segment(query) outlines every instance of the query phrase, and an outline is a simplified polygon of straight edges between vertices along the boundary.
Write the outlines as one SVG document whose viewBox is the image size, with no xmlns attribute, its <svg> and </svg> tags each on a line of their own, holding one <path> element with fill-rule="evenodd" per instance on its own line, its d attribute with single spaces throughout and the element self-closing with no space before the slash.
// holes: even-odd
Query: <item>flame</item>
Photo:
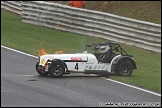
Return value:
<svg viewBox="0 0 162 108">
<path fill-rule="evenodd" d="M 40 48 L 42 49 L 38 50 L 38 56 L 40 56 L 48 54 L 46 50 L 44 48 Z M 65 52 L 63 50 L 59 49 L 53 53 L 56 54 L 63 54 Z"/>
<path fill-rule="evenodd" d="M 44 48 L 40 48 L 42 49 L 38 51 L 38 56 L 45 55 L 47 54 L 47 50 L 46 52 Z"/>
<path fill-rule="evenodd" d="M 47 52 L 43 46 L 43 42 L 41 42 L 40 47 L 42 49 L 38 50 L 37 49 L 37 53 L 39 57 L 43 55 L 50 54 L 48 53 Z M 63 54 L 65 52 L 59 48 L 58 50 L 53 53 L 55 54 Z M 65 50 L 66 50 L 66 49 L 65 48 Z"/>
<path fill-rule="evenodd" d="M 59 49 L 58 51 L 54 52 L 54 54 L 63 54 L 64 53 L 63 50 Z"/>
</svg>

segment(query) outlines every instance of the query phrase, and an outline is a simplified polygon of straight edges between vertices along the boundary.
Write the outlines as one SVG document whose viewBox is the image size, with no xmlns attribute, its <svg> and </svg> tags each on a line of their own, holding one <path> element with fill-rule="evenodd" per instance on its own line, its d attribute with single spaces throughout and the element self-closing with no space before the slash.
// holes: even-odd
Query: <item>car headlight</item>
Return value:
<svg viewBox="0 0 162 108">
<path fill-rule="evenodd" d="M 45 61 L 47 60 L 43 59 L 41 60 L 41 64 L 45 64 Z"/>
</svg>

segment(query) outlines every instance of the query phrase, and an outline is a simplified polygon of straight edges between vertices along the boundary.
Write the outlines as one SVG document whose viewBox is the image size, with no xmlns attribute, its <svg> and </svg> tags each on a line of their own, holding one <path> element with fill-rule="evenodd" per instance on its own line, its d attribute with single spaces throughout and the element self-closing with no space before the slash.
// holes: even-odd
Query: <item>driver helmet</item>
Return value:
<svg viewBox="0 0 162 108">
<path fill-rule="evenodd" d="M 108 45 L 106 46 L 101 46 L 100 48 L 100 52 L 103 53 L 107 52 L 110 48 Z"/>
</svg>

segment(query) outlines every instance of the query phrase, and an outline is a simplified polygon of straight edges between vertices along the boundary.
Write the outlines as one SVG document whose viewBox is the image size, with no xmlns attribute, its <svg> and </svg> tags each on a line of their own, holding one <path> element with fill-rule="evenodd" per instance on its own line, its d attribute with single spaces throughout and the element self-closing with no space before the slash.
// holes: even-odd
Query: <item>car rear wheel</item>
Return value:
<svg viewBox="0 0 162 108">
<path fill-rule="evenodd" d="M 120 62 L 117 67 L 117 72 L 116 73 L 121 76 L 131 76 L 133 69 L 132 63 L 129 61 L 122 61 L 124 62 Z"/>
<path fill-rule="evenodd" d="M 38 73 L 39 74 L 43 76 L 46 76 L 50 73 L 46 72 L 43 71 L 39 70 L 38 71 L 39 62 L 37 62 L 36 65 L 36 70 Z"/>
<path fill-rule="evenodd" d="M 49 72 L 51 77 L 55 78 L 59 78 L 59 77 L 63 76 L 64 72 L 65 72 L 64 67 L 61 63 L 51 63 L 48 69 L 48 73 Z"/>
</svg>

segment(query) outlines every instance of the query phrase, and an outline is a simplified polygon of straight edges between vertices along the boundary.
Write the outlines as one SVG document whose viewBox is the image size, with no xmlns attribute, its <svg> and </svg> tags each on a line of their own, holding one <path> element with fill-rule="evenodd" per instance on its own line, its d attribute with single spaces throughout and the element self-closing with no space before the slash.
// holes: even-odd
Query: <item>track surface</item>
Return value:
<svg viewBox="0 0 162 108">
<path fill-rule="evenodd" d="M 123 102 L 132 102 L 131 104 L 135 102 L 139 104 L 145 102 L 148 104 L 156 104 L 157 106 L 161 106 L 161 96 L 159 96 L 146 92 L 126 86 L 110 81 L 104 79 L 98 76 L 87 75 L 83 74 L 75 74 L 65 75 L 60 78 L 43 77 L 37 74 L 35 70 L 35 65 L 38 59 L 31 57 L 27 56 L 1 47 L 1 106 L 4 107 L 76 107 L 94 107 L 92 106 L 98 107 L 101 102 L 104 107 L 107 102 L 116 102 L 119 104 L 123 104 Z"/>
</svg>

